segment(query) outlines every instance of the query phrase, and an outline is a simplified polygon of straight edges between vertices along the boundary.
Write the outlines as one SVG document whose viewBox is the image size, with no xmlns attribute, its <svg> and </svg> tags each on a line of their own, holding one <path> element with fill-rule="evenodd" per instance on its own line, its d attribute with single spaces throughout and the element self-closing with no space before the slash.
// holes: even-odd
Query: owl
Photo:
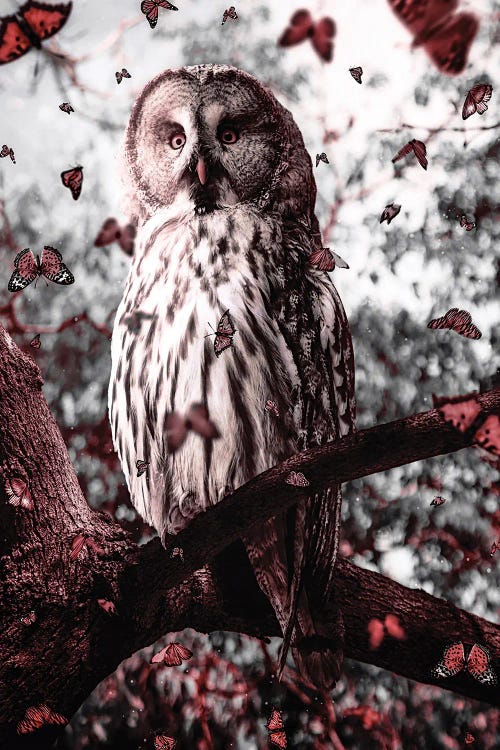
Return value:
<svg viewBox="0 0 500 750">
<path fill-rule="evenodd" d="M 319 225 L 314 212 L 316 192 L 311 160 L 293 117 L 257 79 L 239 69 L 221 65 L 201 65 L 165 71 L 147 84 L 133 106 L 122 149 L 124 199 L 137 227 L 136 248 L 113 328 L 109 410 L 113 438 L 136 510 L 154 527 L 165 544 L 195 517 L 255 476 L 297 452 L 335 440 L 355 429 L 354 370 L 351 337 L 342 304 L 328 273 L 310 265 L 309 255 L 322 247 Z M 283 668 L 289 645 L 299 671 L 319 688 L 331 687 L 339 676 L 342 656 L 342 622 L 337 611 L 327 628 L 323 603 L 332 590 L 334 566 L 338 548 L 341 504 L 340 486 L 333 485 L 243 535 L 238 552 L 247 556 L 259 586 L 270 601 L 284 634 L 279 670 Z M 178 450 L 169 450 L 169 431 L 178 417 L 188 414 L 193 404 L 202 405 L 218 437 L 188 429 Z M 234 331 L 222 349 L 210 334 L 227 311 Z M 147 470 L 138 476 L 136 461 L 147 462 Z M 275 403 L 275 410 L 265 409 L 267 400 Z"/>
</svg>

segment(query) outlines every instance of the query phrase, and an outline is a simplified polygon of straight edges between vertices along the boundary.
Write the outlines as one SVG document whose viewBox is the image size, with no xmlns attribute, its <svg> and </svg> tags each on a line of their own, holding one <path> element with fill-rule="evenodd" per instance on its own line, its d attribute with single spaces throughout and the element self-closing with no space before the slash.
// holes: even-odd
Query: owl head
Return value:
<svg viewBox="0 0 500 750">
<path fill-rule="evenodd" d="M 316 193 L 311 160 L 292 116 L 256 78 L 236 68 L 219 65 L 201 65 L 164 71 L 146 85 L 134 104 L 125 136 L 123 173 L 128 211 L 141 224 L 159 209 L 179 202 L 185 211 L 186 204 L 195 213 L 213 212 L 220 208 L 255 201 L 262 208 L 312 218 Z"/>
</svg>

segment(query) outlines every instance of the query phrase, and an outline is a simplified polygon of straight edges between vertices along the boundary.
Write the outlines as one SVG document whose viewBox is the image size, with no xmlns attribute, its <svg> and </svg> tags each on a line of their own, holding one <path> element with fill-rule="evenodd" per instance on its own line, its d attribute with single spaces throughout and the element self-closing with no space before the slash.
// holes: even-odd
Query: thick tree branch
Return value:
<svg viewBox="0 0 500 750">
<path fill-rule="evenodd" d="M 193 627 L 201 631 L 229 629 L 261 636 L 280 634 L 272 610 L 254 581 L 247 563 L 235 570 L 223 570 L 216 561 L 210 568 L 203 566 L 248 527 L 279 512 L 303 496 L 283 480 L 291 468 L 303 470 L 315 490 L 331 481 L 343 481 L 470 445 L 470 438 L 454 431 L 433 411 L 359 433 L 353 437 L 295 457 L 255 479 L 195 522 L 175 543 L 184 548 L 184 563 L 166 554 L 157 539 L 140 549 L 106 514 L 91 510 L 84 500 L 60 434 L 41 392 L 42 381 L 37 367 L 0 328 L 0 574 L 0 636 L 3 650 L 0 662 L 0 747 L 49 747 L 39 732 L 19 739 L 15 730 L 27 707 L 43 703 L 70 717 L 99 681 L 115 669 L 122 659 L 168 632 Z M 429 673 L 448 639 L 486 643 L 497 663 L 500 657 L 500 628 L 419 591 L 412 591 L 377 574 L 363 570 L 341 560 L 337 566 L 337 597 L 343 608 L 347 635 L 347 655 L 425 682 L 433 682 Z M 369 651 L 367 624 L 372 617 L 383 619 L 389 610 L 398 615 L 408 637 L 403 642 L 386 639 L 378 651 Z M 8 504 L 4 488 L 8 476 L 18 476 L 29 482 L 35 508 L 27 510 Z M 498 694 L 461 675 L 442 686 L 499 705 Z M 83 532 L 93 538 L 102 551 L 86 547 L 75 561 L 70 558 L 73 538 Z M 500 406 L 500 390 L 479 396 L 484 413 Z M 98 598 L 110 599 L 117 604 L 118 616 L 108 616 L 97 603 Z M 19 618 L 34 609 L 37 619 L 33 625 L 24 625 Z"/>
</svg>

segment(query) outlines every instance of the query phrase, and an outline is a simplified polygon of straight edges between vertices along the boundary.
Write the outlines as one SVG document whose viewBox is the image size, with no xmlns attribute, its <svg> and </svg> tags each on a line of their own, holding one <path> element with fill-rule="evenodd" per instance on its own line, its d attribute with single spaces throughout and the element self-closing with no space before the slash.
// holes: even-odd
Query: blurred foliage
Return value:
<svg viewBox="0 0 500 750">
<path fill-rule="evenodd" d="M 454 110 L 473 81 L 485 80 L 498 62 L 498 40 L 485 23 L 477 41 L 479 66 L 458 81 L 441 76 L 423 61 L 421 74 L 400 84 L 406 102 L 397 101 L 395 74 L 380 62 L 366 73 L 362 91 L 370 100 L 364 104 L 341 94 L 327 106 L 326 80 L 310 50 L 281 50 L 274 43 L 290 10 L 263 5 L 237 8 L 240 19 L 221 28 L 218 11 L 197 0 L 190 16 L 162 17 L 153 35 L 142 18 L 121 31 L 118 22 L 136 18 L 139 2 L 125 0 L 116 19 L 98 0 L 83 0 L 76 13 L 71 49 L 77 58 L 89 49 L 89 57 L 71 64 L 79 85 L 71 84 L 67 70 L 41 54 L 38 73 L 33 77 L 34 52 L 8 67 L 12 80 L 0 78 L 5 107 L 15 122 L 16 110 L 38 107 L 39 117 L 11 134 L 24 138 L 22 150 L 16 142 L 17 168 L 0 163 L 0 253 L 6 286 L 15 251 L 50 244 L 60 248 L 78 283 L 66 290 L 40 281 L 15 297 L 0 291 L 0 319 L 23 349 L 35 358 L 45 379 L 44 393 L 62 431 L 84 493 L 93 506 L 107 509 L 142 542 L 153 535 L 133 511 L 111 443 L 106 408 L 110 362 L 108 334 L 121 293 L 129 261 L 116 245 L 97 250 L 92 244 L 105 217 L 119 213 L 113 162 L 138 84 L 169 65 L 223 62 L 240 66 L 269 84 L 298 120 L 311 155 L 327 148 L 331 168 L 319 167 L 317 212 L 326 237 L 350 263 L 351 270 L 334 272 L 348 310 L 355 348 L 359 428 L 431 408 L 433 396 L 471 392 L 499 366 L 500 186 L 499 129 L 475 130 L 493 122 L 498 109 L 494 93 L 487 119 L 475 117 L 467 133 L 449 129 L 463 124 Z M 195 652 L 188 664 L 177 668 L 150 666 L 153 646 L 134 655 L 96 689 L 71 722 L 62 745 L 69 750 L 150 747 L 155 732 L 176 737 L 179 750 L 235 747 L 239 750 L 268 746 L 264 724 L 273 704 L 283 709 L 290 748 L 417 749 L 462 748 L 467 730 L 476 738 L 473 748 L 489 750 L 499 746 L 499 712 L 436 688 L 414 684 L 370 666 L 348 662 L 331 701 L 301 684 L 292 667 L 282 685 L 272 679 L 278 640 L 268 646 L 235 634 L 198 635 L 188 630 L 177 637 Z M 345 488 L 343 553 L 361 566 L 370 567 L 486 617 L 495 619 L 500 607 L 498 559 L 489 557 L 491 542 L 500 537 L 499 487 L 495 470 L 470 450 L 352 482 Z M 484 333 L 480 342 L 471 342 L 449 332 L 427 330 L 426 321 L 454 306 L 470 309 Z M 428 146 L 429 170 L 424 176 L 414 164 L 389 163 L 402 144 L 413 137 L 423 138 Z M 66 160 L 84 165 L 84 188 L 76 206 L 58 181 Z M 384 204 L 400 196 L 403 209 L 390 227 L 378 223 Z M 88 19 L 99 12 L 112 37 L 90 36 Z M 112 93 L 114 69 L 126 64 L 134 77 Z M 69 117 L 54 111 L 58 102 L 69 99 L 77 110 Z M 385 98 L 388 104 L 378 130 L 375 102 Z M 478 225 L 466 233 L 458 223 L 463 212 Z M 28 342 L 40 330 L 43 348 L 35 352 Z M 437 509 L 429 506 L 435 494 L 446 496 L 448 502 Z M 434 113 L 441 105 L 448 113 L 437 127 Z M 109 41 L 101 53 L 90 53 L 104 37 Z M 486 1 L 489 13 L 498 15 L 499 3 Z M 52 332 L 65 321 L 69 324 L 60 333 Z M 74 321 L 86 311 L 89 320 Z"/>
</svg>

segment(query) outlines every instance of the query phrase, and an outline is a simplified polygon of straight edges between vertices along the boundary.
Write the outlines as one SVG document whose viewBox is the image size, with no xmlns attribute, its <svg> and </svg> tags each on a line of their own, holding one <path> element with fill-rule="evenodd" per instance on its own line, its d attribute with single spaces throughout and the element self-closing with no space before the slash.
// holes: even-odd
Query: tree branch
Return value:
<svg viewBox="0 0 500 750">
<path fill-rule="evenodd" d="M 226 629 L 262 636 L 280 634 L 272 609 L 255 582 L 249 564 L 243 559 L 238 569 L 224 569 L 216 559 L 209 568 L 205 564 L 247 528 L 285 509 L 303 495 L 283 481 L 289 470 L 301 468 L 315 490 L 332 481 L 343 481 L 470 445 L 471 439 L 447 426 L 436 410 L 365 431 L 332 445 L 308 451 L 259 476 L 198 519 L 175 542 L 184 549 L 184 563 L 167 555 L 157 539 L 139 549 L 107 514 L 90 509 L 82 495 L 62 439 L 41 392 L 42 382 L 38 368 L 0 328 L 0 476 L 0 635 L 2 646 L 0 665 L 0 747 L 44 749 L 61 729 L 54 728 L 19 737 L 15 730 L 27 707 L 44 703 L 69 718 L 96 685 L 126 657 L 170 631 L 193 627 L 203 632 Z M 436 682 L 429 676 L 447 640 L 480 641 L 491 650 L 494 661 L 500 658 L 500 628 L 419 591 L 414 591 L 339 559 L 336 569 L 336 597 L 343 610 L 346 627 L 346 655 L 425 682 Z M 400 642 L 387 638 L 376 652 L 369 649 L 367 626 L 371 618 L 383 619 L 389 610 L 398 616 L 408 638 Z M 34 502 L 32 511 L 8 504 L 4 489 L 6 478 L 16 476 L 28 481 Z M 499 705 L 498 694 L 463 675 L 442 683 L 443 687 Z M 81 532 L 94 539 L 100 550 L 85 546 L 75 561 L 71 560 L 72 540 Z M 500 407 L 500 390 L 478 397 L 484 412 Z M 119 615 L 111 617 L 96 602 L 100 597 L 114 601 Z M 20 618 L 34 609 L 37 622 L 25 626 Z"/>
</svg>

